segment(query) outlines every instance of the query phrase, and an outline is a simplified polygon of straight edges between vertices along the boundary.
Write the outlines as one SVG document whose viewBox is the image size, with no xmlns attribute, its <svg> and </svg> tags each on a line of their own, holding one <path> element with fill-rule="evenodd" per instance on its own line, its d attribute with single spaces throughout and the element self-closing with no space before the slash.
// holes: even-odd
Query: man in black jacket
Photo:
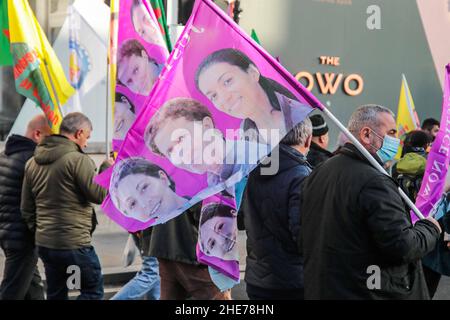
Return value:
<svg viewBox="0 0 450 320">
<path fill-rule="evenodd" d="M 309 117 L 312 123 L 313 132 L 312 130 L 312 140 L 310 150 L 307 156 L 308 163 L 314 168 L 334 155 L 326 149 L 329 143 L 329 137 L 328 133 L 329 129 L 323 117 L 319 114 L 316 114 Z"/>
<path fill-rule="evenodd" d="M 299 192 L 301 183 L 311 172 L 311 168 L 305 159 L 311 143 L 312 126 L 310 121 L 307 117 L 303 122 L 299 123 L 284 137 L 279 146 L 279 171 L 274 175 L 263 175 L 263 169 L 259 167 L 249 175 L 243 206 L 244 223 L 247 234 L 247 254 L 245 278 L 248 297 L 253 300 L 282 299 L 303 299 L 303 260 L 297 248 L 296 241 L 299 230 Z"/>
<path fill-rule="evenodd" d="M 429 299 L 420 260 L 435 247 L 441 231 L 439 224 L 432 218 L 419 221 L 413 226 L 409 214 L 405 209 L 395 181 L 372 166 L 352 143 L 347 143 L 339 153 L 317 168 L 313 172 L 305 181 L 301 195 L 302 206 L 300 211 L 301 227 L 299 247 L 303 250 L 304 260 L 305 299 Z M 348 129 L 380 164 L 395 156 L 399 142 L 396 138 L 396 125 L 392 112 L 387 108 L 375 105 L 366 105 L 357 109 L 350 118 Z"/>
<path fill-rule="evenodd" d="M 6 143 L 5 150 L 0 155 L 0 245 L 6 257 L 3 278 L 0 288 L 0 299 L 5 300 L 40 299 L 44 298 L 40 275 L 36 265 L 38 259 L 34 244 L 34 238 L 22 219 L 20 208 L 22 184 L 25 164 L 32 156 L 37 143 L 50 133 L 50 128 L 44 115 L 38 115 L 29 122 L 25 136 L 17 135 L 10 136 Z"/>
</svg>

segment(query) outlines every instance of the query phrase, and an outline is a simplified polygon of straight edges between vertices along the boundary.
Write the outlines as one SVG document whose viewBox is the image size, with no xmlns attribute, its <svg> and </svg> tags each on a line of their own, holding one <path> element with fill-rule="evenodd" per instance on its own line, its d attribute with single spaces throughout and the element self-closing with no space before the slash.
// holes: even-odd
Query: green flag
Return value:
<svg viewBox="0 0 450 320">
<path fill-rule="evenodd" d="M 150 0 L 151 5 L 158 21 L 162 33 L 166 42 L 169 52 L 173 51 L 172 50 L 172 46 L 168 31 L 167 23 L 166 18 L 164 7 L 162 1 L 163 0 Z"/>
<path fill-rule="evenodd" d="M 8 18 L 8 13 L 7 0 L 0 0 L 1 3 L 0 8 L 0 65 L 12 65 L 13 61 L 12 56 L 10 50 L 9 27 Z"/>
<path fill-rule="evenodd" d="M 253 28 L 251 31 L 251 38 L 257 42 L 257 43 L 261 45 L 260 41 L 257 35 L 255 30 Z"/>
</svg>

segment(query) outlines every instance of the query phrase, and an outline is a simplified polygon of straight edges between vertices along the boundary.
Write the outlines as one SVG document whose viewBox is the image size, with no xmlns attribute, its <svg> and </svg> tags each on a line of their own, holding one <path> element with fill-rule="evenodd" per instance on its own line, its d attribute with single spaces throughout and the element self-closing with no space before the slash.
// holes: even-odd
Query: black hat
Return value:
<svg viewBox="0 0 450 320">
<path fill-rule="evenodd" d="M 321 136 L 325 134 L 329 131 L 329 129 L 323 117 L 319 114 L 316 114 L 309 117 L 312 123 L 313 131 L 313 136 Z"/>
</svg>

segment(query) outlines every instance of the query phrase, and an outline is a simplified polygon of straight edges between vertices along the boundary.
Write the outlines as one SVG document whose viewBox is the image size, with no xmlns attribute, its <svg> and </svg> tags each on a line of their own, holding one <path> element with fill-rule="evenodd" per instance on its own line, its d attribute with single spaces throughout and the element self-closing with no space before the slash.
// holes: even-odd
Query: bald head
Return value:
<svg viewBox="0 0 450 320">
<path fill-rule="evenodd" d="M 33 141 L 38 144 L 47 136 L 51 134 L 51 129 L 48 124 L 48 122 L 46 118 L 43 114 L 35 116 L 35 117 L 28 123 L 25 136 Z"/>
</svg>

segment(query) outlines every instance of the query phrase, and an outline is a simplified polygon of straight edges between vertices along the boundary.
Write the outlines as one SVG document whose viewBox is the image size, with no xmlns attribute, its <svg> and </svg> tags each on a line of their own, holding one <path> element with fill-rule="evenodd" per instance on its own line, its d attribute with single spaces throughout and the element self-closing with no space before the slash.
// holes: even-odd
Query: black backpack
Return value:
<svg viewBox="0 0 450 320">
<path fill-rule="evenodd" d="M 420 189 L 423 177 L 423 175 L 413 175 L 401 173 L 397 177 L 397 181 L 399 184 L 402 190 L 407 194 L 411 201 L 415 202 L 415 201 Z"/>
</svg>

